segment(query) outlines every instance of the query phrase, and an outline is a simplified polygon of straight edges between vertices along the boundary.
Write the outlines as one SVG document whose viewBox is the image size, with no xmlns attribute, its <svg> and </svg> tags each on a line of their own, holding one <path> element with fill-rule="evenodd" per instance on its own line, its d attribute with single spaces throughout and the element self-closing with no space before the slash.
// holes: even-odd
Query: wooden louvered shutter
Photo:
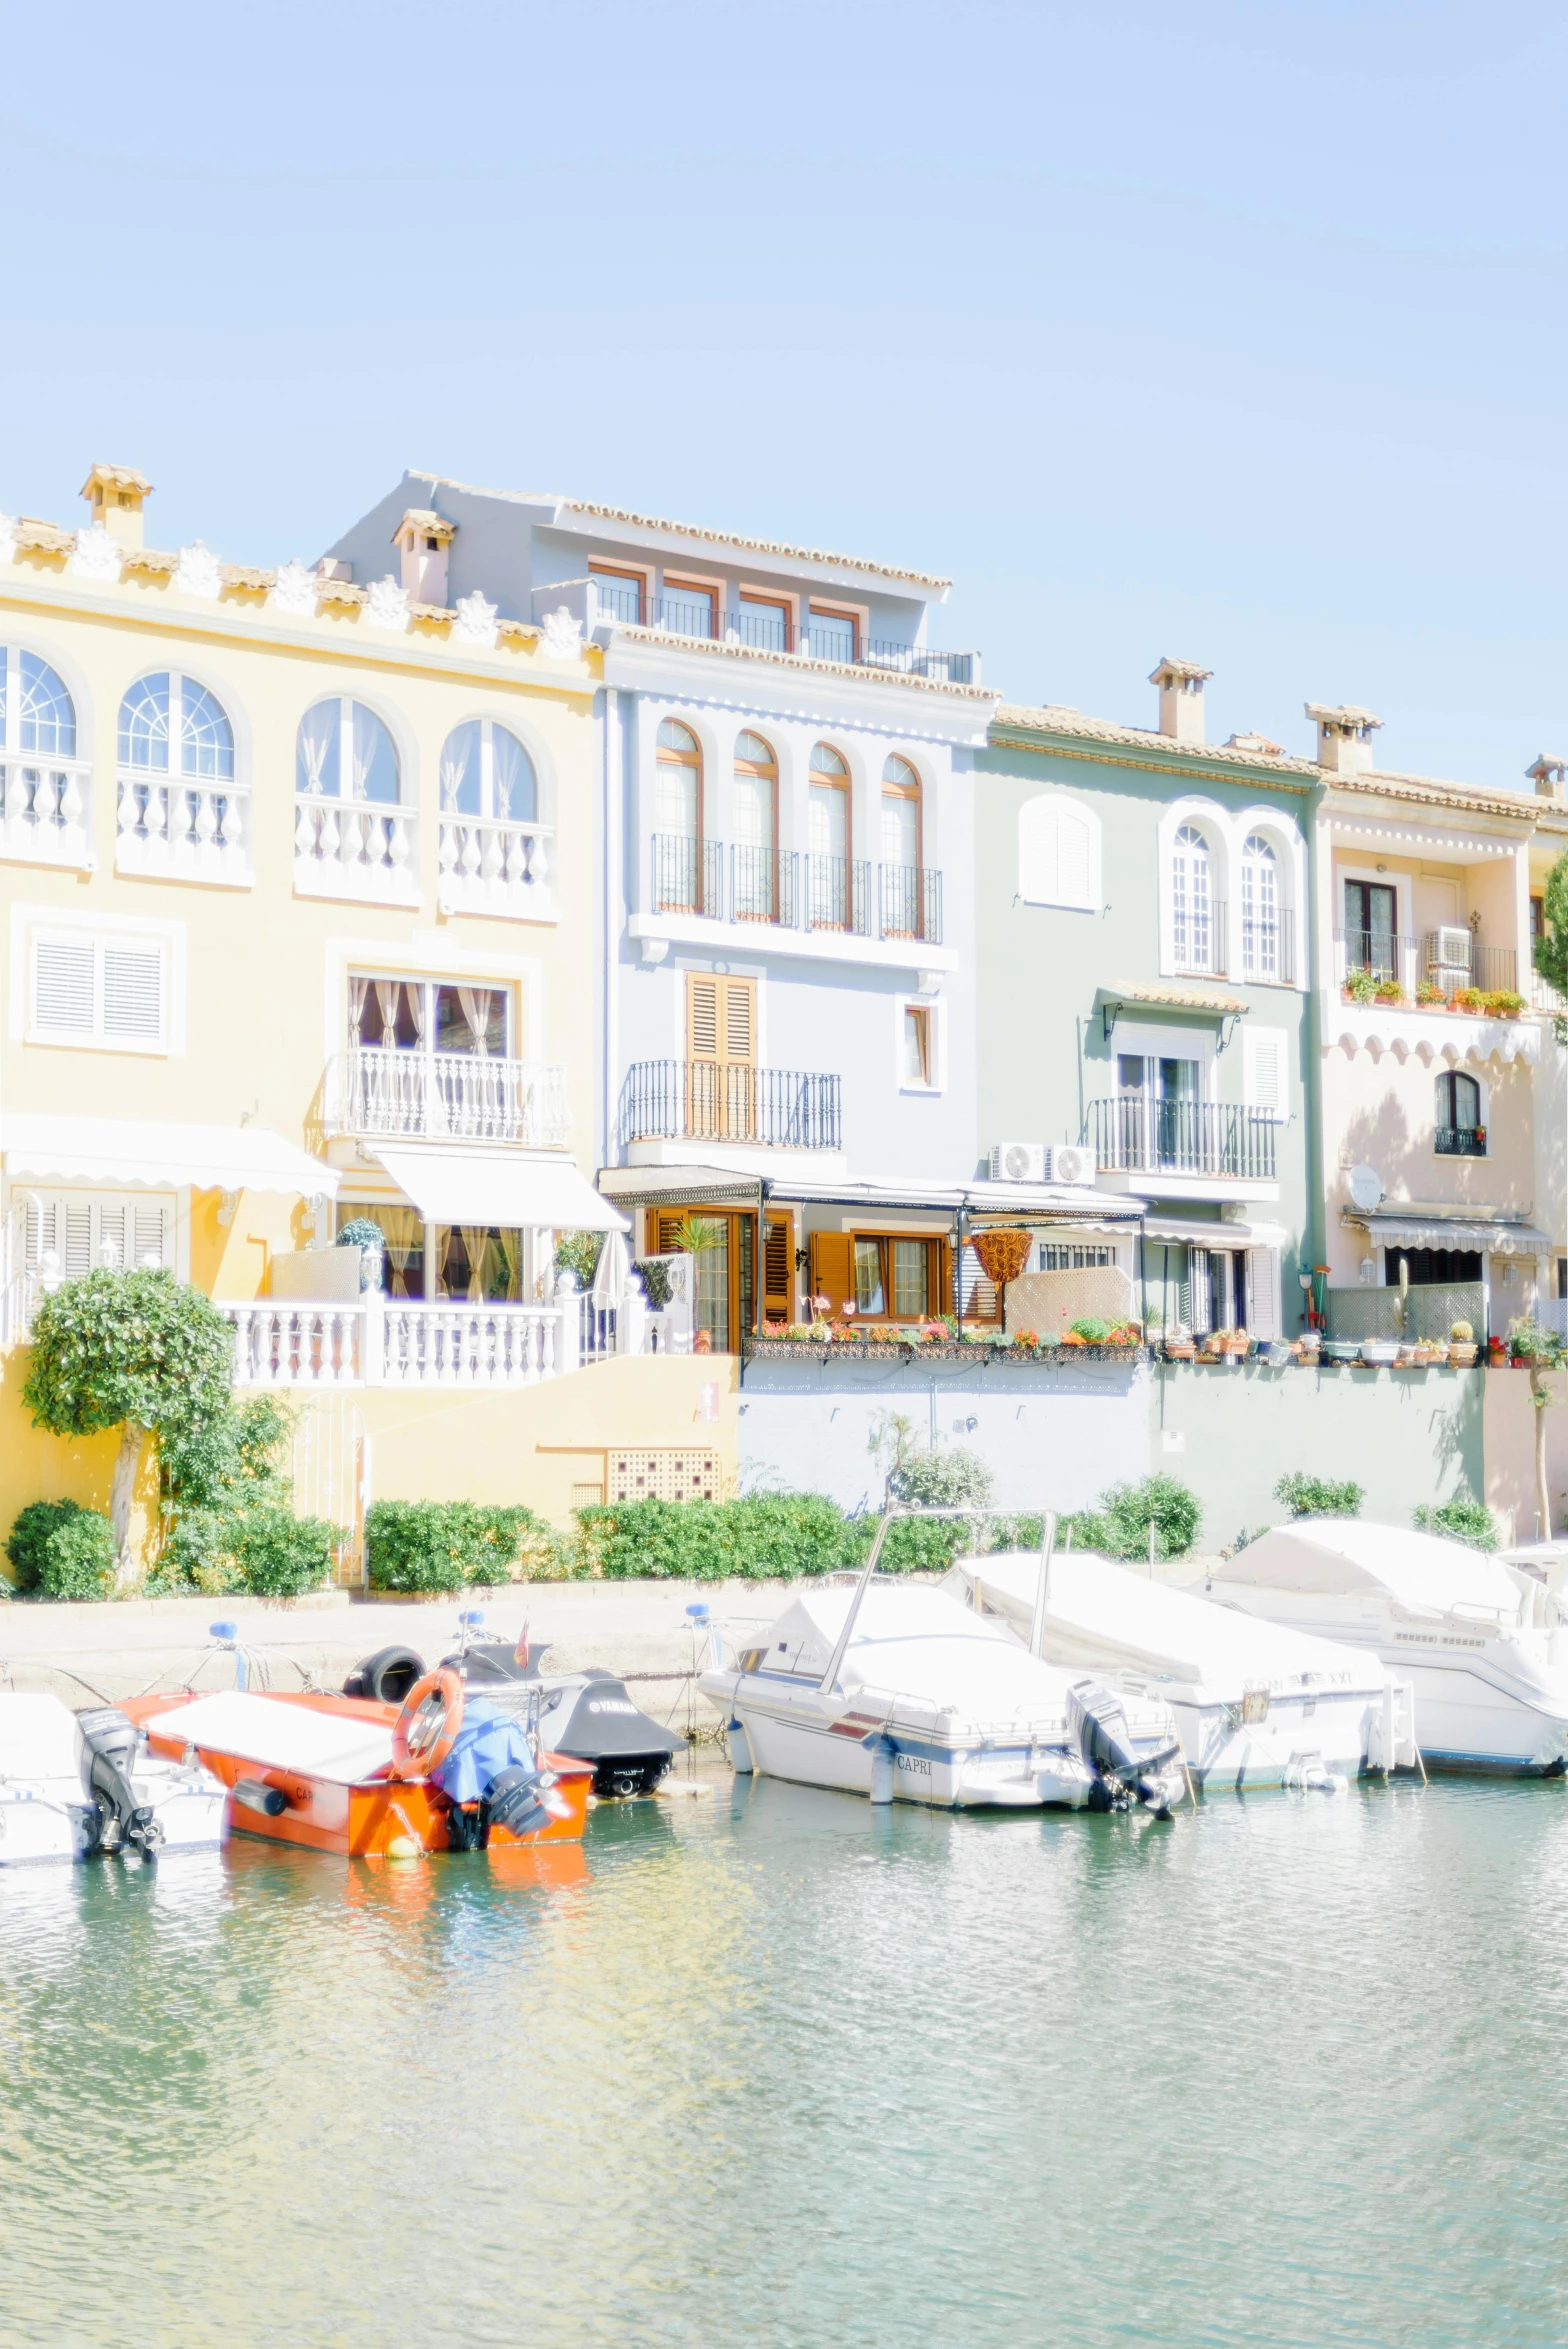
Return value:
<svg viewBox="0 0 1568 2349">
<path fill-rule="evenodd" d="M 719 981 L 688 973 L 687 986 L 687 1032 L 688 1058 L 693 1061 L 716 1061 L 720 1058 L 719 1041 Z"/>
<path fill-rule="evenodd" d="M 723 1035 L 723 1059 L 732 1064 L 754 1065 L 756 1054 L 755 981 L 750 979 L 726 979 L 722 983 Z"/>
<path fill-rule="evenodd" d="M 791 1218 L 768 1216 L 765 1227 L 763 1277 L 763 1311 L 766 1319 L 792 1321 L 794 1313 L 794 1268 L 793 1223 Z"/>
<path fill-rule="evenodd" d="M 812 1235 L 810 1243 L 810 1261 L 812 1292 L 814 1296 L 827 1296 L 830 1313 L 840 1313 L 845 1305 L 854 1295 L 854 1281 L 852 1243 L 849 1235 L 820 1232 Z"/>
<path fill-rule="evenodd" d="M 684 1219 L 685 1210 L 679 1210 L 672 1212 L 665 1211 L 650 1215 L 650 1224 L 652 1228 L 653 1253 L 662 1255 L 676 1252 L 678 1248 L 679 1232 Z"/>
</svg>

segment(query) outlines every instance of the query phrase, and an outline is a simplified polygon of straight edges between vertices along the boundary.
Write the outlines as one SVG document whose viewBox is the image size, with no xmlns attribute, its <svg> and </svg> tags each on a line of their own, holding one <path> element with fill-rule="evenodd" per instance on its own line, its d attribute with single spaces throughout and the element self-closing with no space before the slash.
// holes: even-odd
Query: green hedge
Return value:
<svg viewBox="0 0 1568 2349">
<path fill-rule="evenodd" d="M 476 1504 L 384 1501 L 373 1504 L 365 1519 L 365 1538 L 370 1584 L 377 1589 L 413 1593 L 452 1593 L 471 1586 L 508 1583 L 554 1546 L 548 1528 L 526 1507 L 483 1507 Z"/>
<path fill-rule="evenodd" d="M 798 1578 L 854 1563 L 843 1512 L 821 1495 L 750 1495 L 728 1502 L 643 1500 L 586 1507 L 575 1512 L 580 1530 L 576 1571 L 609 1579 L 658 1578 L 697 1580 Z"/>
<path fill-rule="evenodd" d="M 5 1545 L 18 1591 L 36 1590 L 44 1597 L 62 1600 L 95 1600 L 105 1598 L 112 1592 L 116 1561 L 115 1539 L 109 1518 L 68 1499 L 31 1503 L 18 1514 Z"/>
</svg>

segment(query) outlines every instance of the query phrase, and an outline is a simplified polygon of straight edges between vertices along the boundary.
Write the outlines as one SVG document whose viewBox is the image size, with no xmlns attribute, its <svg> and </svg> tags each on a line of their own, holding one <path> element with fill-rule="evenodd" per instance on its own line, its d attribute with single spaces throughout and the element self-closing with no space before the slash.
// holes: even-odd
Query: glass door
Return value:
<svg viewBox="0 0 1568 2349">
<path fill-rule="evenodd" d="M 1347 880 L 1345 887 L 1346 970 L 1369 972 L 1380 980 L 1397 977 L 1396 936 L 1397 891 L 1392 885 Z"/>
</svg>

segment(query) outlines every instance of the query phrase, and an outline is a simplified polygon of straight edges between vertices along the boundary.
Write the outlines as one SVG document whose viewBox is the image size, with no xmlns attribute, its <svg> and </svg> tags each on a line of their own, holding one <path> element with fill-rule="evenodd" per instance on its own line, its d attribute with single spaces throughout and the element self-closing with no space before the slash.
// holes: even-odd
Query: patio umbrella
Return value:
<svg viewBox="0 0 1568 2349">
<path fill-rule="evenodd" d="M 615 1307 L 620 1304 L 630 1272 L 630 1260 L 625 1238 L 619 1230 L 612 1230 L 606 1234 L 591 1287 L 591 1294 L 596 1304 Z"/>
</svg>

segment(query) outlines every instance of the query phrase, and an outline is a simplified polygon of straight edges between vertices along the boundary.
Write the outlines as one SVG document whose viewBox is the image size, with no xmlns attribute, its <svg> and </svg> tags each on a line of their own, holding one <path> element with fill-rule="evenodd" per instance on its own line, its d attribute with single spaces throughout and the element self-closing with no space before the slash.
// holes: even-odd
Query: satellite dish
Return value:
<svg viewBox="0 0 1568 2349">
<path fill-rule="evenodd" d="M 1353 1205 L 1365 1212 L 1375 1210 L 1384 1198 L 1384 1188 L 1377 1171 L 1363 1163 L 1353 1168 L 1349 1176 L 1349 1189 Z"/>
</svg>

